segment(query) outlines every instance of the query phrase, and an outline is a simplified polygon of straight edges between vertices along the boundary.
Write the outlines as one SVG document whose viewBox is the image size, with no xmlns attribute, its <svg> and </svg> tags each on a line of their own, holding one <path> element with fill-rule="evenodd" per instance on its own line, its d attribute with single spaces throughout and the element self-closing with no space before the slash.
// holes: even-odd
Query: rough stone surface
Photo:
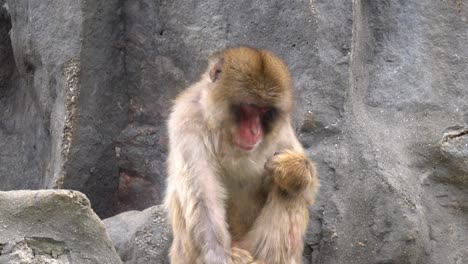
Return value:
<svg viewBox="0 0 468 264">
<path fill-rule="evenodd" d="M 81 7 L 83 21 L 81 25 L 81 50 L 79 59 L 80 71 L 78 90 L 80 94 L 76 100 L 75 115 L 71 122 L 71 141 L 67 161 L 64 165 L 60 187 L 81 190 L 89 197 L 96 212 L 102 217 L 117 214 L 117 193 L 119 185 L 119 170 L 113 141 L 120 133 L 127 121 L 128 102 L 124 70 L 124 48 L 122 40 L 124 27 L 120 0 L 106 0 L 104 1 L 76 1 Z"/>
<path fill-rule="evenodd" d="M 362 0 L 226 1 L 159 1 L 147 0 L 125 1 L 115 0 L 93 1 L 9 1 L 0 0 L 0 173 L 1 189 L 66 187 L 82 191 L 89 196 L 94 209 L 102 218 L 133 209 L 141 210 L 159 202 L 163 196 L 167 147 L 165 123 L 173 97 L 204 70 L 207 54 L 224 47 L 244 44 L 271 49 L 282 57 L 290 67 L 295 84 L 297 101 L 294 121 L 301 141 L 317 164 L 321 176 L 322 186 L 317 204 L 311 208 L 311 221 L 305 249 L 306 263 L 380 263 L 415 263 L 419 264 L 464 263 L 468 254 L 468 68 L 468 5 L 463 1 L 366 1 Z"/>
<path fill-rule="evenodd" d="M 13 51 L 12 53 L 11 41 L 9 36 L 9 32 L 11 28 L 11 20 L 10 15 L 7 9 L 4 5 L 4 1 L 2 0 L 0 3 L 0 62 L 2 62 L 0 69 L 0 99 L 7 93 L 6 88 L 12 75 L 14 71 L 14 67 L 11 66 L 14 64 Z"/>
<path fill-rule="evenodd" d="M 0 263 L 11 264 L 70 264 L 74 263 L 93 264 L 115 264 L 122 263 L 113 246 L 106 232 L 104 225 L 90 207 L 89 201 L 82 193 L 66 190 L 43 190 L 41 191 L 18 191 L 0 192 Z"/>
<path fill-rule="evenodd" d="M 169 263 L 168 258 L 168 251 L 172 237 L 168 223 L 166 219 L 166 214 L 162 206 L 154 206 L 142 211 L 129 211 L 104 220 L 104 223 L 117 251 L 122 259 L 123 263 L 134 264 L 159 263 L 164 264 Z"/>
<path fill-rule="evenodd" d="M 64 73 L 64 66 L 72 59 L 78 57 L 80 42 L 80 33 L 81 15 L 79 2 L 73 1 L 41 1 L 37 2 L 21 1 L 2 1 L 0 9 L 0 160 L 0 190 L 49 188 L 53 186 L 61 168 L 62 158 L 62 145 L 63 129 L 66 116 L 66 77 Z"/>
</svg>

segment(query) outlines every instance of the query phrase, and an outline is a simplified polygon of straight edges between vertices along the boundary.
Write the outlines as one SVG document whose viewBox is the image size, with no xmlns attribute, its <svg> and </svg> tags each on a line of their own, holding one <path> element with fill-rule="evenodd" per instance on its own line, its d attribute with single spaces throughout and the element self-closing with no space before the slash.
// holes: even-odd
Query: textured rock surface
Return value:
<svg viewBox="0 0 468 264">
<path fill-rule="evenodd" d="M 462 1 L 365 1 L 361 0 L 313 1 L 154 1 L 148 0 L 126 1 L 9 1 L 0 0 L 0 60 L 0 189 L 67 187 L 80 190 L 88 195 L 95 210 L 102 218 L 133 209 L 142 209 L 160 202 L 164 188 L 166 145 L 165 123 L 171 101 L 178 92 L 197 78 L 206 63 L 206 56 L 213 51 L 228 46 L 243 44 L 268 48 L 279 54 L 290 67 L 296 87 L 297 102 L 294 120 L 300 139 L 317 163 L 323 183 L 318 203 L 311 209 L 311 222 L 305 252 L 307 263 L 425 263 L 463 263 L 468 257 L 468 68 L 468 5 Z"/>
<path fill-rule="evenodd" d="M 45 190 L 41 191 L 20 191 L 0 192 L 0 263 L 11 264 L 29 263 L 34 264 L 59 264 L 86 263 L 93 264 L 100 263 L 117 264 L 121 262 L 106 232 L 104 225 L 90 207 L 89 200 L 81 193 L 75 191 L 61 190 Z"/>
<path fill-rule="evenodd" d="M 67 114 L 66 109 L 67 77 L 64 73 L 72 59 L 78 57 L 80 42 L 80 32 L 81 16 L 79 3 L 75 1 L 66 1 L 62 2 L 52 1 L 31 2 L 27 1 L 6 1 L 2 0 L 0 10 L 0 60 L 0 183 L 0 189 L 4 190 L 52 187 L 61 170 L 63 129 Z"/>
<path fill-rule="evenodd" d="M 166 219 L 166 214 L 162 206 L 154 206 L 142 211 L 129 211 L 104 220 L 104 224 L 110 237 L 114 243 L 116 249 L 122 259 L 123 263 L 134 264 L 159 263 L 164 264 L 169 263 L 167 255 L 172 237 L 169 226 Z"/>
</svg>

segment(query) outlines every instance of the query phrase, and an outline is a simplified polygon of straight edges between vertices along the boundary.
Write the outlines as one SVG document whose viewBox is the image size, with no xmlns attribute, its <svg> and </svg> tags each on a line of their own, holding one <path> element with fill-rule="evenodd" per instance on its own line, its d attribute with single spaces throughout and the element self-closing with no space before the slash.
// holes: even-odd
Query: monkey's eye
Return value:
<svg viewBox="0 0 468 264">
<path fill-rule="evenodd" d="M 263 111 L 262 118 L 262 124 L 265 130 L 265 132 L 268 132 L 272 127 L 275 120 L 277 119 L 278 115 L 278 110 L 275 108 L 269 107 L 264 108 L 266 109 L 261 109 L 262 113 Z"/>
<path fill-rule="evenodd" d="M 262 116 L 266 114 L 267 113 L 272 109 L 268 107 L 262 107 L 258 109 L 260 110 L 259 111 Z"/>
<path fill-rule="evenodd" d="M 272 119 L 277 113 L 277 109 L 270 107 L 262 107 L 261 109 L 260 107 L 260 112 L 263 117 L 263 118 L 268 119 Z"/>
</svg>

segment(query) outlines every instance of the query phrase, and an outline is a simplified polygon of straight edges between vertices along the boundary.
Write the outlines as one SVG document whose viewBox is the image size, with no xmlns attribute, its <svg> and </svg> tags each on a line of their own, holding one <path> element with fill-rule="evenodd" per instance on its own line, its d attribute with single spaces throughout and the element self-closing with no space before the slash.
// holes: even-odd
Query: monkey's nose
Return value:
<svg viewBox="0 0 468 264">
<path fill-rule="evenodd" d="M 258 135 L 259 133 L 259 129 L 256 127 L 250 127 L 250 131 L 252 134 L 253 135 Z"/>
</svg>

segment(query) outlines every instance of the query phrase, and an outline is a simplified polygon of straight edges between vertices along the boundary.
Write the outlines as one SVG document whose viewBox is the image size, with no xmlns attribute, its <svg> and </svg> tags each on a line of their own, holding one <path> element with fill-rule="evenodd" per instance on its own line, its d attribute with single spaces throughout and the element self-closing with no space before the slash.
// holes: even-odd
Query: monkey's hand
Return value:
<svg viewBox="0 0 468 264">
<path fill-rule="evenodd" d="M 308 196 L 315 196 L 315 192 L 317 191 L 319 183 L 315 167 L 313 163 L 308 158 L 305 154 L 286 150 L 274 155 L 274 156 L 269 159 L 265 165 L 265 169 L 271 176 L 274 183 L 282 190 L 291 195 L 298 195 L 304 193 L 306 190 Z M 313 201 L 313 197 L 308 197 L 309 198 Z"/>
<path fill-rule="evenodd" d="M 231 260 L 229 264 L 250 264 L 253 262 L 253 258 L 248 251 L 235 247 L 234 246 L 231 250 L 230 254 L 231 256 Z"/>
<path fill-rule="evenodd" d="M 251 255 L 248 251 L 235 247 L 233 247 L 230 254 L 231 256 L 231 260 L 229 264 L 264 264 L 264 262 L 260 261 L 254 261 L 253 257 Z"/>
</svg>

